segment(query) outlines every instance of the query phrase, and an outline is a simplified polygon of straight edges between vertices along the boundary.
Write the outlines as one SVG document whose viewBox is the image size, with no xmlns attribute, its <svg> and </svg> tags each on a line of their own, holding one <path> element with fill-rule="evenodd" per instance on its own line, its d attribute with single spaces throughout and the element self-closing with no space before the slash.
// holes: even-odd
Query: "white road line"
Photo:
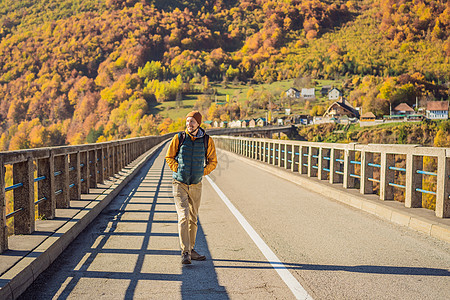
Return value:
<svg viewBox="0 0 450 300">
<path fill-rule="evenodd" d="M 266 258 L 278 273 L 279 275 L 289 288 L 297 299 L 305 299 L 311 300 L 313 299 L 284 265 L 278 258 L 275 254 L 269 247 L 262 239 L 259 235 L 230 201 L 227 197 L 212 180 L 209 176 L 205 176 L 208 181 L 236 218 Z"/>
</svg>

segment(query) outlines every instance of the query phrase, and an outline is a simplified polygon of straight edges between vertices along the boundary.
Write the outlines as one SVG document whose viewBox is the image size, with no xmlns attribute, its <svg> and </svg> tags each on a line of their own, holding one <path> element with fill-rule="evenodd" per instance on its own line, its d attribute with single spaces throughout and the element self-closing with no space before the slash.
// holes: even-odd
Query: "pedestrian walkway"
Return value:
<svg viewBox="0 0 450 300">
<path fill-rule="evenodd" d="M 68 248 L 33 284 L 21 297 L 21 299 L 227 299 L 231 298 L 244 299 L 255 296 L 260 299 L 277 298 L 290 299 L 294 298 L 275 271 L 249 239 L 244 230 L 235 222 L 230 224 L 230 216 L 225 206 L 214 207 L 206 200 L 202 205 L 201 210 L 214 237 L 211 238 L 205 233 L 201 215 L 196 249 L 207 257 L 206 261 L 193 261 L 192 265 L 182 266 L 177 231 L 177 216 L 173 202 L 171 178 L 172 173 L 164 162 L 165 147 L 157 158 L 149 162 L 94 222 Z M 210 252 L 210 242 L 214 243 L 215 255 Z M 246 259 L 238 259 L 243 253 Z"/>
<path fill-rule="evenodd" d="M 207 256 L 207 261 L 193 261 L 192 265 L 182 265 L 177 230 L 177 218 L 172 195 L 171 172 L 163 160 L 167 146 L 149 161 L 102 213 L 30 287 L 20 299 L 295 299 L 291 286 L 278 271 L 286 268 L 297 285 L 301 285 L 313 299 L 447 299 L 450 295 L 450 246 L 446 243 L 386 221 L 303 188 L 250 164 L 246 160 L 219 150 L 219 167 L 204 181 L 196 251 Z M 274 255 L 268 259 L 263 246 L 255 244 L 255 233 Z M 250 234 L 249 225 L 256 232 Z M 229 207 L 233 207 L 237 212 L 232 213 Z"/>
</svg>

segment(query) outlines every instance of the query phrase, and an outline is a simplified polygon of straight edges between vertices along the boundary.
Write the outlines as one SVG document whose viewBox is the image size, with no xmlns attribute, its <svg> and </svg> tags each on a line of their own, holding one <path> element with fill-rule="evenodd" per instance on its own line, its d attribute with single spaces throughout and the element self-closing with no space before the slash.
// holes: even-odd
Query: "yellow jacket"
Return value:
<svg viewBox="0 0 450 300">
<path fill-rule="evenodd" d="M 165 157 L 166 161 L 170 168 L 173 172 L 177 172 L 178 167 L 178 163 L 175 158 L 177 154 L 179 145 L 178 133 L 173 138 L 170 144 Z M 206 165 L 204 169 L 204 174 L 205 176 L 211 173 L 216 167 L 218 162 L 214 143 L 212 138 L 209 136 L 208 146 L 206 156 Z M 197 139 L 190 134 L 187 130 L 185 130 L 186 134 L 186 138 L 189 137 L 193 140 Z"/>
</svg>

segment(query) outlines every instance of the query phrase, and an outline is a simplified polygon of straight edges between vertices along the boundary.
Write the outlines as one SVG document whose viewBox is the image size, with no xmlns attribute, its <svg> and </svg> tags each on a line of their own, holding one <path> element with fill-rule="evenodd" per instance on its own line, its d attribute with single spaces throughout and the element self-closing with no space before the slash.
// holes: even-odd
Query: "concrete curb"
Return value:
<svg viewBox="0 0 450 300">
<path fill-rule="evenodd" d="M 439 219 L 434 216 L 434 212 L 423 208 L 405 208 L 402 203 L 394 201 L 380 201 L 377 195 L 361 195 L 358 190 L 352 189 L 344 189 L 340 184 L 331 184 L 325 181 L 321 181 L 316 178 L 307 177 L 298 173 L 294 173 L 289 170 L 258 161 L 221 149 L 220 150 L 230 155 L 260 169 L 267 171 L 277 176 L 299 185 L 307 189 L 331 199 L 364 211 L 383 219 L 399 225 L 405 226 L 445 242 L 450 243 L 450 219 Z"/>
<path fill-rule="evenodd" d="M 100 195 L 93 200 L 85 207 L 81 209 L 72 219 L 68 221 L 51 235 L 47 238 L 37 247 L 17 263 L 0 277 L 0 299 L 17 299 L 32 283 L 65 249 L 101 212 L 120 192 L 126 185 L 139 171 L 164 145 L 168 141 L 164 141 L 151 149 L 139 157 L 137 162 L 132 167 L 121 174 L 119 179 Z"/>
</svg>

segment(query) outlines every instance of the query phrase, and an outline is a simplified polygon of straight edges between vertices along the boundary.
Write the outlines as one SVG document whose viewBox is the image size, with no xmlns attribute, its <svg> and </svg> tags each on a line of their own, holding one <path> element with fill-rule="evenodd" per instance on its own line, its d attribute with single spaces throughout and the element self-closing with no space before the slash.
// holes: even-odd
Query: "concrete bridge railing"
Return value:
<svg viewBox="0 0 450 300">
<path fill-rule="evenodd" d="M 55 209 L 69 208 L 71 200 L 81 199 L 81 194 L 88 194 L 90 188 L 96 188 L 98 184 L 119 173 L 122 168 L 159 143 L 172 137 L 176 133 L 170 133 L 165 135 L 134 138 L 94 144 L 33 149 L 7 152 L 0 152 L 0 254 L 8 249 L 8 236 L 12 234 L 17 235 L 24 235 L 33 233 L 35 229 L 36 209 L 39 218 L 48 219 L 55 219 Z M 288 133 L 292 130 L 291 126 L 268 126 L 255 128 L 212 129 L 207 133 L 219 135 L 262 136 L 272 136 L 272 134 L 281 132 Z M 6 214 L 7 200 L 7 193 L 12 193 L 13 208 L 11 213 Z M 6 180 L 7 167 L 12 169 L 12 185 L 6 186 Z"/>
<path fill-rule="evenodd" d="M 435 196 L 435 213 L 438 218 L 450 218 L 450 148 L 423 147 L 416 145 L 360 144 L 354 143 L 346 144 L 306 142 L 219 136 L 214 136 L 216 146 L 223 149 L 257 160 L 288 169 L 292 171 L 332 183 L 341 183 L 345 189 L 359 188 L 361 194 L 373 194 L 377 189 L 381 200 L 394 200 L 395 195 L 403 194 L 405 207 L 411 208 L 422 207 L 422 197 L 426 194 Z M 428 160 L 431 169 L 425 170 L 424 157 Z"/>
<path fill-rule="evenodd" d="M 24 150 L 0 153 L 0 209 L 1 213 L 0 222 L 0 253 L 8 249 L 8 232 L 7 221 L 12 217 L 12 233 L 16 235 L 30 234 L 35 231 L 35 216 L 37 207 L 39 217 L 49 219 L 55 218 L 55 208 L 69 208 L 70 199 L 80 199 L 82 193 L 87 194 L 90 188 L 95 188 L 100 183 L 118 173 L 124 167 L 145 152 L 174 134 L 169 134 L 162 136 L 153 136 L 93 144 Z M 6 193 L 13 193 L 13 211 L 6 215 Z M 7 165 L 12 167 L 13 184 L 5 187 L 5 175 Z"/>
</svg>

